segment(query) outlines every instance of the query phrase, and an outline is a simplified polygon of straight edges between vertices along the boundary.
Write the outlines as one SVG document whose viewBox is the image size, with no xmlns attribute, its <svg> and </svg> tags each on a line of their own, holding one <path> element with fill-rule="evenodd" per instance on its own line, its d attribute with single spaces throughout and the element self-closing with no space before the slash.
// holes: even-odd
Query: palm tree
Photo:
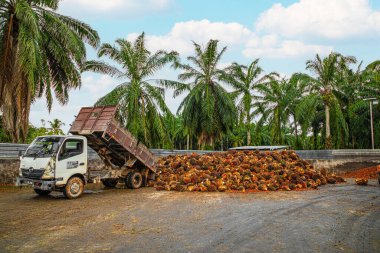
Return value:
<svg viewBox="0 0 380 253">
<path fill-rule="evenodd" d="M 343 72 L 347 69 L 349 64 L 357 62 L 355 58 L 351 56 L 344 56 L 340 54 L 332 52 L 329 56 L 323 59 L 317 54 L 315 60 L 308 60 L 306 63 L 306 69 L 316 74 L 316 77 L 311 84 L 310 92 L 314 99 L 320 99 L 322 100 L 325 112 L 325 149 L 332 149 L 331 134 L 330 109 L 334 109 L 335 115 L 335 122 L 342 121 L 342 112 L 336 95 L 339 90 L 339 85 L 341 82 Z M 340 126 L 344 122 L 339 122 L 336 126 Z M 342 127 L 346 129 L 346 125 Z"/>
<path fill-rule="evenodd" d="M 120 79 L 126 79 L 127 81 L 121 84 L 109 93 L 97 101 L 96 105 L 118 105 L 120 117 L 122 121 L 130 131 L 148 146 L 161 146 L 168 140 L 168 136 L 162 116 L 166 114 L 172 115 L 165 102 L 164 97 L 164 89 L 155 85 L 151 84 L 152 79 L 149 79 L 160 69 L 169 63 L 177 60 L 178 54 L 173 51 L 169 53 L 163 51 L 159 51 L 153 54 L 147 50 L 145 43 L 145 36 L 143 32 L 134 42 L 123 39 L 116 39 L 116 46 L 107 43 L 102 44 L 98 52 L 98 57 L 106 56 L 122 66 L 122 70 L 101 61 L 88 61 L 84 70 L 91 70 L 100 73 L 104 73 Z"/>
<path fill-rule="evenodd" d="M 218 40 L 210 40 L 205 47 L 193 42 L 195 50 L 195 56 L 188 56 L 187 60 L 194 65 L 177 63 L 176 67 L 184 71 L 178 76 L 179 82 L 165 81 L 160 83 L 166 87 L 175 88 L 174 97 L 188 91 L 188 94 L 180 104 L 178 111 L 184 117 L 184 126 L 188 129 L 197 137 L 199 147 L 204 148 L 206 144 L 210 147 L 214 147 L 214 140 L 221 139 L 223 134 L 228 132 L 232 129 L 236 116 L 236 109 L 231 96 L 221 84 L 222 77 L 226 75 L 226 71 L 217 68 L 222 56 L 227 48 L 225 47 L 218 51 Z"/>
<path fill-rule="evenodd" d="M 301 123 L 299 115 L 298 117 L 299 106 L 302 97 L 306 92 L 305 88 L 308 84 L 309 77 L 305 74 L 297 73 L 293 74 L 289 79 L 285 78 L 279 78 L 278 74 L 272 73 L 266 77 L 269 81 L 261 83 L 256 86 L 256 93 L 253 97 L 257 100 L 253 105 L 255 115 L 261 115 L 255 127 L 255 134 L 259 134 L 267 122 L 270 129 L 272 144 L 285 144 L 293 146 L 293 148 L 299 148 L 301 145 L 298 130 Z M 289 137 L 294 133 L 294 138 Z"/>
<path fill-rule="evenodd" d="M 85 42 L 94 47 L 98 46 L 99 40 L 98 33 L 86 24 L 75 19 L 56 13 L 60 0 L 0 0 L 0 107 L 3 112 L 4 126 L 11 136 L 14 142 L 24 141 L 28 132 L 30 106 L 36 99 L 44 95 L 47 100 L 48 109 L 51 109 L 53 97 L 52 92 L 61 104 L 65 104 L 68 100 L 68 90 L 80 87 L 81 81 L 80 70 L 85 60 L 86 54 Z"/>
<path fill-rule="evenodd" d="M 295 73 L 288 79 L 286 84 L 285 95 L 287 111 L 288 111 L 293 120 L 292 124 L 293 126 L 293 132 L 295 136 L 295 139 L 294 143 L 293 148 L 301 148 L 301 142 L 298 130 L 300 125 L 302 125 L 299 115 L 303 113 L 302 111 L 299 111 L 299 106 L 302 100 L 303 96 L 307 95 L 307 91 L 306 89 L 309 84 L 311 79 L 308 75 L 300 73 Z M 304 138 L 306 135 L 306 131 L 301 134 Z"/>
<path fill-rule="evenodd" d="M 266 123 L 270 124 L 271 132 L 272 144 L 284 144 L 285 138 L 285 127 L 288 122 L 291 113 L 289 109 L 289 105 L 293 102 L 294 96 L 293 90 L 290 93 L 290 89 L 293 89 L 287 79 L 283 78 L 280 79 L 274 76 L 272 76 L 268 82 L 257 85 L 256 89 L 258 94 L 253 96 L 256 101 L 253 105 L 254 111 L 253 113 L 257 115 L 261 115 L 256 125 L 256 131 L 260 131 L 262 126 Z"/>
<path fill-rule="evenodd" d="M 180 150 L 186 147 L 187 146 L 186 139 L 187 132 L 183 124 L 183 119 L 181 115 L 175 116 L 167 114 L 164 117 L 165 126 L 169 137 L 170 142 L 166 143 L 166 145 L 164 145 L 164 148 L 175 149 L 180 149 Z"/>
<path fill-rule="evenodd" d="M 351 140 L 350 147 L 353 148 L 366 148 L 370 147 L 370 132 L 368 131 L 369 119 L 369 112 L 368 107 L 369 103 L 363 100 L 364 98 L 373 97 L 380 99 L 380 61 L 375 61 L 366 66 L 363 70 L 361 69 L 362 61 L 358 66 L 356 70 L 349 69 L 346 73 L 342 88 L 342 103 L 343 101 L 345 115 L 348 123 L 350 139 Z"/>
<path fill-rule="evenodd" d="M 246 128 L 246 137 L 247 145 L 251 145 L 251 125 L 252 117 L 251 113 L 252 105 L 252 93 L 255 89 L 258 84 L 262 83 L 268 79 L 268 75 L 261 77 L 263 70 L 260 66 L 258 66 L 259 59 L 256 59 L 247 66 L 242 65 L 234 63 L 227 69 L 228 73 L 223 78 L 226 82 L 232 85 L 235 90 L 233 95 L 238 99 L 237 106 L 239 115 L 241 119 L 244 123 Z"/>
<path fill-rule="evenodd" d="M 50 125 L 49 134 L 54 135 L 62 135 L 64 134 L 61 128 L 61 127 L 65 125 L 61 120 L 57 119 L 53 119 L 53 121 L 48 121 Z"/>
</svg>

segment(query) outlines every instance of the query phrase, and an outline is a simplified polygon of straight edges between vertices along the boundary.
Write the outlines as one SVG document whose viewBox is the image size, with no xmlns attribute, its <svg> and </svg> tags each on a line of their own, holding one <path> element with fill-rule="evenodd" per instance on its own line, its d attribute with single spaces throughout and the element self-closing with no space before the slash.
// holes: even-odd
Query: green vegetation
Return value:
<svg viewBox="0 0 380 253">
<path fill-rule="evenodd" d="M 151 52 L 146 48 L 144 32 L 133 42 L 122 39 L 115 40 L 116 46 L 106 43 L 101 45 L 98 52 L 99 58 L 106 57 L 117 65 L 100 61 L 86 61 L 86 43 L 95 48 L 100 44 L 97 32 L 83 22 L 57 13 L 59 0 L 0 0 L 0 107 L 2 111 L 0 134 L 1 141 L 28 142 L 37 135 L 48 134 L 61 134 L 62 121 L 56 120 L 50 122 L 50 128 L 29 127 L 30 106 L 38 98 L 45 97 L 50 111 L 54 95 L 60 104 L 67 103 L 70 89 L 81 88 L 81 71 L 91 71 L 108 74 L 124 81 L 112 91 L 98 100 L 96 105 L 118 105 L 120 120 L 137 138 L 152 148 L 195 149 L 225 149 L 232 146 L 249 145 L 287 145 L 297 149 L 350 148 L 370 148 L 369 103 L 363 98 L 374 97 L 380 99 L 380 61 L 376 61 L 363 68 L 354 57 L 333 53 L 324 58 L 318 55 L 307 61 L 305 67 L 306 73 L 296 73 L 287 78 L 274 72 L 266 74 L 259 64 L 259 59 L 255 59 L 248 65 L 233 63 L 225 68 L 219 66 L 228 47 L 218 48 L 218 40 L 211 40 L 204 46 L 193 42 L 194 53 L 183 62 L 179 58 L 178 53 L 165 51 Z M 179 71 L 178 80 L 154 80 L 155 73 L 168 65 Z M 184 96 L 175 116 L 165 103 L 165 92 L 174 90 L 174 97 Z M 374 105 L 375 120 L 374 124 L 376 148 L 380 148 L 380 105 Z"/>
<path fill-rule="evenodd" d="M 99 62 L 89 62 L 88 69 L 114 76 L 127 78 L 129 82 L 122 84 L 98 101 L 99 105 L 119 104 L 120 114 L 128 129 L 151 147 L 159 148 L 194 149 L 225 149 L 232 146 L 251 145 L 288 145 L 296 149 L 351 148 L 370 148 L 369 104 L 362 99 L 369 97 L 380 97 L 380 61 L 375 61 L 361 71 L 361 62 L 356 70 L 351 68 L 357 63 L 355 57 L 332 53 L 323 59 L 318 54 L 314 59 L 306 61 L 306 69 L 310 74 L 296 73 L 288 78 L 279 76 L 276 72 L 265 74 L 257 59 L 246 66 L 234 63 L 223 69 L 219 68 L 222 57 L 227 48 L 218 49 L 218 41 L 210 40 L 204 47 L 194 42 L 194 55 L 187 57 L 187 63 L 181 63 L 174 52 L 169 53 L 159 52 L 153 55 L 163 56 L 162 60 L 149 61 L 161 63 L 149 72 L 149 76 L 168 62 L 173 62 L 173 68 L 181 70 L 177 81 L 169 80 L 156 80 L 163 88 L 153 86 L 144 81 L 144 69 L 152 54 L 144 46 L 144 33 L 133 44 L 124 40 L 118 40 L 119 49 L 107 44 L 103 45 L 99 52 L 99 56 L 106 55 L 127 69 L 122 72 L 107 64 Z M 168 109 L 163 98 L 164 88 L 174 89 L 174 97 L 186 94 L 182 101 L 175 117 Z M 380 116 L 375 118 L 375 132 L 376 146 L 380 147 Z M 374 115 L 380 115 L 380 105 L 374 107 Z M 151 113 L 148 105 L 155 105 L 158 110 Z M 136 60 L 144 59 L 137 65 Z M 140 58 L 143 51 L 146 56 Z M 150 90 L 160 92 L 149 93 Z"/>
<path fill-rule="evenodd" d="M 14 142 L 25 141 L 28 134 L 30 105 L 34 101 L 42 96 L 46 97 L 48 109 L 51 109 L 54 92 L 56 98 L 62 105 L 68 101 L 69 90 L 80 87 L 81 81 L 80 69 L 85 61 L 86 53 L 85 42 L 94 47 L 98 46 L 99 40 L 98 33 L 86 24 L 77 20 L 57 13 L 59 0 L 0 0 L 0 107 L 3 113 L 3 126 Z"/>
<path fill-rule="evenodd" d="M 179 82 L 169 81 L 160 82 L 165 86 L 175 88 L 174 95 L 177 96 L 185 92 L 189 92 L 178 108 L 178 113 L 182 115 L 184 126 L 188 133 L 194 135 L 197 139 L 198 148 L 204 149 L 206 145 L 212 149 L 214 145 L 215 140 L 221 140 L 223 136 L 232 130 L 235 119 L 237 115 L 235 106 L 232 97 L 221 84 L 222 78 L 228 74 L 225 71 L 217 68 L 222 56 L 227 48 L 225 47 L 220 51 L 218 51 L 218 41 L 214 40 L 210 40 L 204 48 L 194 42 L 195 56 L 190 56 L 186 59 L 193 65 L 188 64 L 176 63 L 175 67 L 183 71 L 178 77 Z"/>
<path fill-rule="evenodd" d="M 48 121 L 49 125 L 47 128 L 45 120 L 41 120 L 42 126 L 40 127 L 36 127 L 32 125 L 29 125 L 29 128 L 25 143 L 31 143 L 36 137 L 46 135 L 64 135 L 64 131 L 60 128 L 65 124 L 58 119 L 53 119 L 53 121 Z M 0 127 L 0 142 L 3 143 L 7 142 L 11 142 L 11 136 L 4 131 L 3 127 Z M 2 124 L 2 120 L 0 120 L 0 124 Z"/>
<path fill-rule="evenodd" d="M 162 145 L 169 141 L 166 129 L 163 118 L 164 113 L 171 118 L 171 113 L 166 104 L 164 98 L 164 89 L 154 85 L 147 79 L 154 75 L 156 71 L 162 68 L 168 63 L 177 61 L 177 52 L 172 52 L 168 53 L 164 51 L 159 51 L 153 54 L 146 49 L 144 32 L 132 43 L 124 39 L 116 39 L 117 47 L 106 43 L 101 45 L 98 54 L 99 57 L 106 56 L 122 66 L 122 70 L 101 61 L 89 61 L 86 63 L 85 70 L 90 70 L 101 73 L 105 73 L 121 79 L 127 79 L 128 81 L 121 84 L 108 94 L 98 100 L 96 105 L 102 105 L 119 104 L 119 115 L 121 120 L 128 129 L 140 140 L 149 146 Z"/>
<path fill-rule="evenodd" d="M 253 99 L 252 92 L 260 85 L 267 81 L 271 77 L 275 75 L 275 73 L 261 77 L 263 70 L 262 68 L 258 66 L 259 59 L 256 59 L 248 66 L 241 65 L 237 63 L 233 63 L 230 67 L 227 68 L 228 74 L 223 78 L 225 82 L 231 84 L 235 90 L 232 94 L 234 99 L 235 99 L 239 115 L 239 124 L 244 124 L 246 128 L 247 133 L 246 138 L 246 144 L 249 145 L 251 144 L 251 138 L 252 116 L 256 116 L 251 114 Z"/>
</svg>

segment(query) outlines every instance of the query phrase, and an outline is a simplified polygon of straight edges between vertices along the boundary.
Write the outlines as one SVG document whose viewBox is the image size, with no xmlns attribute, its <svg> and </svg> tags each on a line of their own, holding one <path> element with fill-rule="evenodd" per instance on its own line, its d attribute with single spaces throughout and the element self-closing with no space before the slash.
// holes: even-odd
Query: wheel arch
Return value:
<svg viewBox="0 0 380 253">
<path fill-rule="evenodd" d="M 86 180 L 84 175 L 79 173 L 78 173 L 76 174 L 75 174 L 71 176 L 70 177 L 67 181 L 68 182 L 71 178 L 76 177 L 80 178 L 83 182 L 85 186 L 87 184 L 87 180 Z"/>
</svg>

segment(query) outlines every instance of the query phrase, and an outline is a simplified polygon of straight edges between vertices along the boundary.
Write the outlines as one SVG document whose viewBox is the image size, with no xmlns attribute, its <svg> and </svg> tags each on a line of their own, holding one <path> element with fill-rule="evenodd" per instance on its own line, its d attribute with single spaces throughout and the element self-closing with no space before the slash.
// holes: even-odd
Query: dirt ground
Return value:
<svg viewBox="0 0 380 253">
<path fill-rule="evenodd" d="M 380 252 L 380 188 L 375 180 L 370 180 L 370 186 L 356 186 L 351 179 L 347 184 L 322 186 L 319 190 L 298 192 L 234 193 L 159 192 L 152 188 L 145 188 L 137 190 L 117 189 L 87 190 L 81 199 L 67 201 L 59 192 L 47 197 L 37 197 L 31 189 L 17 189 L 1 188 L 0 193 L 0 252 Z"/>
</svg>

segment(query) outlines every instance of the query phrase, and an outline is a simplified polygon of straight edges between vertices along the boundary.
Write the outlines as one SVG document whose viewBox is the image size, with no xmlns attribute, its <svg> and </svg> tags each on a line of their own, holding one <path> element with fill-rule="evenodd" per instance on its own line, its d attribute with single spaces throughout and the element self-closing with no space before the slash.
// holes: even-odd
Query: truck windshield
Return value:
<svg viewBox="0 0 380 253">
<path fill-rule="evenodd" d="M 58 150 L 60 142 L 62 138 L 60 137 L 38 137 L 29 147 L 26 152 L 24 156 L 25 157 L 49 157 Z"/>
</svg>

